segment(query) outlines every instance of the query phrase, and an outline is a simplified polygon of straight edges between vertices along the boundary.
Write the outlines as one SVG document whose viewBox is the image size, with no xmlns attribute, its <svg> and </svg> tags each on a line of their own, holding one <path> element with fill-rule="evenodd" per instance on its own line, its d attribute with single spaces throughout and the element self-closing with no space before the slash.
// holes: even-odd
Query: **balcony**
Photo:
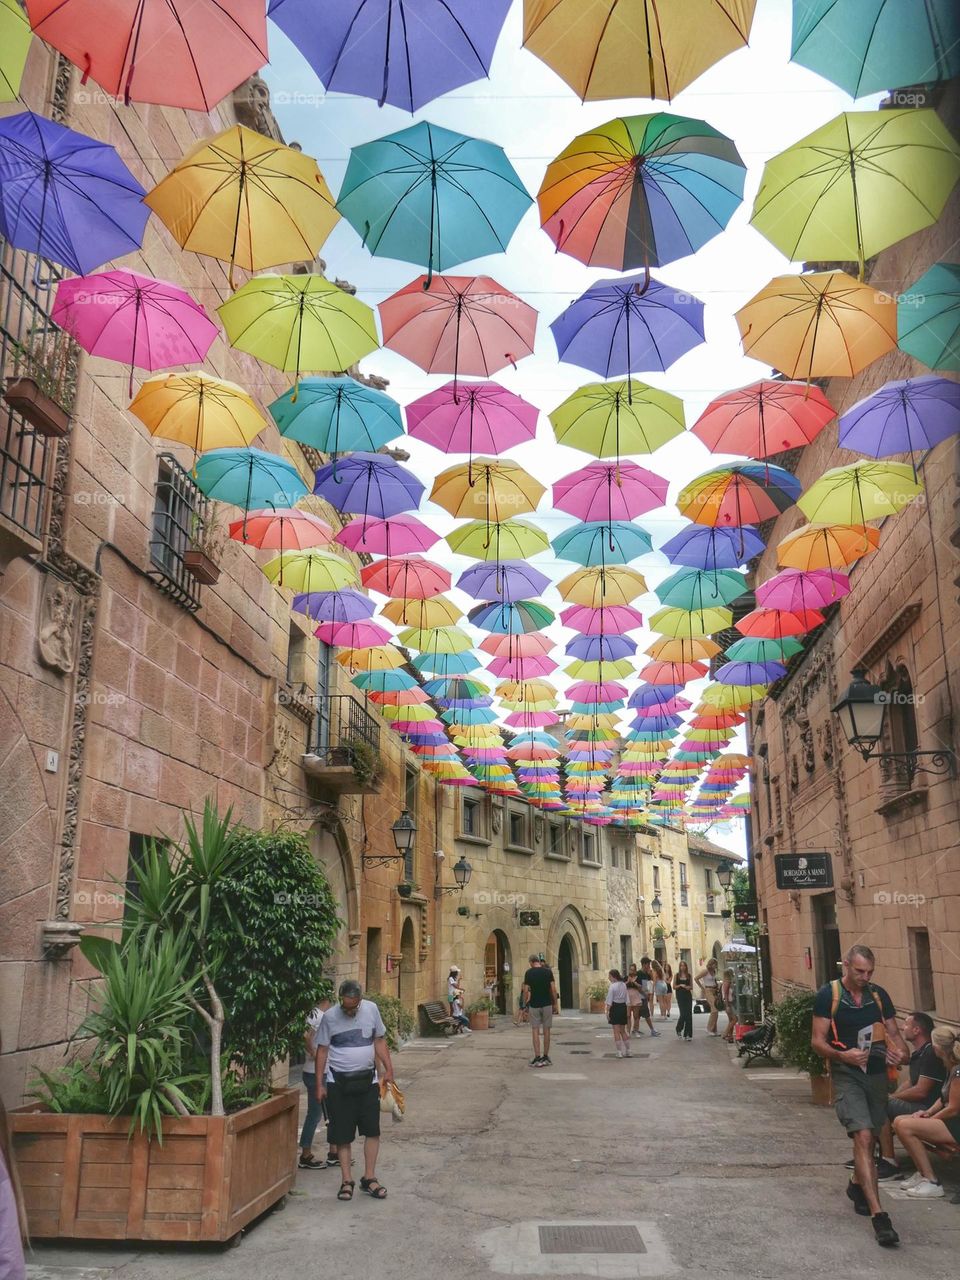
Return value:
<svg viewBox="0 0 960 1280">
<path fill-rule="evenodd" d="M 359 701 L 349 695 L 319 695 L 314 700 L 317 711 L 310 751 L 301 758 L 302 766 L 307 775 L 325 787 L 340 794 L 377 794 L 381 787 L 380 726 Z"/>
</svg>

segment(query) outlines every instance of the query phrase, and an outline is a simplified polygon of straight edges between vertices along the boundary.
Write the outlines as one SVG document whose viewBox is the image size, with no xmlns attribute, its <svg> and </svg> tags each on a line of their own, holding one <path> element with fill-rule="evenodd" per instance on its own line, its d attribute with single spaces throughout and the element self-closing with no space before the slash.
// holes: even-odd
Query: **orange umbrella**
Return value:
<svg viewBox="0 0 960 1280">
<path fill-rule="evenodd" d="M 822 569 L 837 570 L 851 564 L 864 555 L 874 552 L 879 546 L 881 530 L 867 525 L 821 524 L 810 524 L 803 526 L 780 541 L 777 547 L 777 563 L 781 566 L 807 571 Z"/>
</svg>

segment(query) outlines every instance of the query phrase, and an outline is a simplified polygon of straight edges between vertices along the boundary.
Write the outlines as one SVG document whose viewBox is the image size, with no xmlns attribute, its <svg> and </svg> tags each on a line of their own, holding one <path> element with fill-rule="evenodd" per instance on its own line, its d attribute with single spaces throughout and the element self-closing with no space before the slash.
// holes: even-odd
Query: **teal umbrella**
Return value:
<svg viewBox="0 0 960 1280">
<path fill-rule="evenodd" d="M 349 377 L 318 377 L 302 377 L 297 387 L 291 389 L 269 406 L 270 412 L 282 436 L 311 446 L 324 454 L 334 455 L 350 451 L 376 452 L 380 447 L 404 433 L 400 407 L 392 398 Z"/>
<path fill-rule="evenodd" d="M 945 80 L 960 74 L 960 9 L 955 0 L 794 0 L 791 58 L 837 84 L 855 98 L 876 92 Z"/>
<path fill-rule="evenodd" d="M 429 276 L 475 258 L 504 251 L 532 199 L 502 149 L 494 144 L 422 122 L 395 134 L 353 148 L 337 204 L 338 211 L 353 225 L 372 254 L 413 263 L 427 268 Z"/>
<path fill-rule="evenodd" d="M 780 639 L 770 639 L 750 637 L 745 637 L 736 641 L 726 649 L 725 656 L 733 661 L 755 663 L 782 662 L 802 651 L 803 645 L 793 637 L 784 637 Z"/>
<path fill-rule="evenodd" d="M 932 369 L 960 371 L 960 263 L 937 263 L 898 297 L 897 312 L 898 346 Z"/>
<path fill-rule="evenodd" d="M 626 564 L 652 551 L 652 542 L 649 534 L 641 527 L 629 521 L 595 522 L 581 522 L 551 540 L 551 544 L 560 559 L 568 560 L 585 567 L 594 567 L 603 565 Z"/>
<path fill-rule="evenodd" d="M 654 590 L 662 604 L 686 610 L 698 610 L 726 605 L 743 595 L 747 589 L 746 575 L 733 570 L 704 570 L 693 568 L 683 568 L 668 578 Z"/>
<path fill-rule="evenodd" d="M 406 672 L 399 670 L 360 672 L 352 678 L 352 683 L 357 687 L 368 692 L 396 692 L 408 690 L 417 686 L 417 680 Z"/>
<path fill-rule="evenodd" d="M 287 508 L 309 493 L 309 489 L 292 463 L 277 455 L 253 448 L 222 448 L 206 452 L 198 459 L 195 470 L 196 485 L 208 497 L 249 510 L 256 508 Z"/>
</svg>

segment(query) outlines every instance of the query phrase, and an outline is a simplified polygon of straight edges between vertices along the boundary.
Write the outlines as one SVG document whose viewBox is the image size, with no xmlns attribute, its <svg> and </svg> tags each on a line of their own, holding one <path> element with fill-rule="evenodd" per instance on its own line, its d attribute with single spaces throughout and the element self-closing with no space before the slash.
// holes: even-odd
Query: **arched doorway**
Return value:
<svg viewBox="0 0 960 1280">
<path fill-rule="evenodd" d="M 575 945 L 570 934 L 565 933 L 560 942 L 558 950 L 557 973 L 561 1009 L 577 1008 L 574 986 L 574 981 L 576 965 L 576 958 Z"/>
<path fill-rule="evenodd" d="M 490 993 L 492 988 L 492 997 L 499 1013 L 504 1014 L 508 1012 L 508 987 L 512 979 L 512 967 L 510 946 L 506 935 L 502 930 L 496 929 L 489 936 L 485 945 L 484 962 L 484 985 L 485 993 Z"/>
<path fill-rule="evenodd" d="M 722 944 L 719 940 L 714 943 L 712 950 L 712 958 L 716 960 L 719 965 L 722 949 Z"/>
<path fill-rule="evenodd" d="M 416 993 L 416 947 L 413 920 L 408 916 L 404 921 L 401 934 L 401 957 L 398 995 L 401 1003 L 409 1012 L 415 1013 Z"/>
</svg>

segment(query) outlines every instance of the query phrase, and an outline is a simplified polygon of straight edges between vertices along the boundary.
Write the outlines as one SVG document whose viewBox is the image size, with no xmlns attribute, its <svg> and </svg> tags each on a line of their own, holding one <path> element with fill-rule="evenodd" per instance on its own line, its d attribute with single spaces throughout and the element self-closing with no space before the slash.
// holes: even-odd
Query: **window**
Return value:
<svg viewBox="0 0 960 1280">
<path fill-rule="evenodd" d="M 706 907 L 705 909 L 707 914 L 716 914 L 716 899 L 714 894 L 708 891 L 706 894 Z"/>
<path fill-rule="evenodd" d="M 468 837 L 481 840 L 486 838 L 484 819 L 483 803 L 481 799 L 474 797 L 464 796 L 462 800 L 461 821 L 461 835 Z"/>
<path fill-rule="evenodd" d="M 885 746 L 888 751 L 897 755 L 909 755 L 919 749 L 919 736 L 915 710 L 916 701 L 910 676 L 906 667 L 901 664 L 894 668 L 888 667 L 882 686 L 888 699 L 884 730 Z M 883 761 L 881 766 L 887 786 L 895 790 L 908 790 L 912 785 L 909 771 L 904 760 Z"/>
<path fill-rule="evenodd" d="M 286 680 L 288 684 L 299 685 L 307 685 L 307 635 L 294 620 L 290 621 L 286 670 Z"/>
<path fill-rule="evenodd" d="M 197 580 L 186 571 L 184 556 L 191 547 L 191 537 L 198 519 L 203 520 L 207 504 L 190 476 L 171 454 L 160 454 L 150 549 L 150 560 L 154 568 L 151 574 L 162 590 L 191 612 L 199 607 Z"/>
<path fill-rule="evenodd" d="M 632 852 L 629 848 L 624 851 L 624 868 L 629 871 L 632 870 Z"/>
<path fill-rule="evenodd" d="M 597 942 L 591 942 L 591 961 L 593 970 L 598 971 L 600 967 L 599 962 L 599 950 Z"/>
<path fill-rule="evenodd" d="M 418 809 L 419 771 L 414 767 L 406 766 L 404 777 L 404 806 L 417 826 L 418 824 Z M 413 847 L 406 853 L 404 861 L 404 874 L 407 881 L 413 881 L 415 871 L 416 849 L 419 832 L 414 836 Z"/>
<path fill-rule="evenodd" d="M 521 810 L 510 809 L 508 813 L 508 846 L 525 849 L 531 848 L 529 814 L 525 809 Z"/>
<path fill-rule="evenodd" d="M 632 962 L 632 935 L 620 935 L 620 972 L 625 975 L 627 972 Z"/>
<path fill-rule="evenodd" d="M 705 868 L 704 873 L 704 877 L 705 887 L 709 890 L 713 888 L 713 871 L 709 868 Z"/>
<path fill-rule="evenodd" d="M 581 858 L 584 863 L 596 864 L 598 860 L 596 853 L 596 845 L 594 833 L 584 831 L 581 836 Z"/>
<path fill-rule="evenodd" d="M 619 868 L 619 856 L 618 851 L 615 846 L 611 851 L 611 866 L 615 868 Z"/>
<path fill-rule="evenodd" d="M 908 931 L 910 946 L 911 966 L 914 976 L 916 1006 L 920 1011 L 931 1012 L 936 1009 L 936 1002 L 929 934 L 927 929 L 911 927 Z"/>
<path fill-rule="evenodd" d="M 687 865 L 681 861 L 679 864 L 679 881 L 680 879 L 679 889 L 680 905 L 684 907 L 689 905 L 687 873 Z"/>
<path fill-rule="evenodd" d="M 653 870 L 653 886 L 655 891 L 659 891 L 661 887 L 660 878 L 660 867 L 654 863 Z"/>
<path fill-rule="evenodd" d="M 566 827 L 560 823 L 549 823 L 547 830 L 547 852 L 549 856 L 559 858 L 567 858 L 568 854 L 565 845 Z"/>
</svg>

